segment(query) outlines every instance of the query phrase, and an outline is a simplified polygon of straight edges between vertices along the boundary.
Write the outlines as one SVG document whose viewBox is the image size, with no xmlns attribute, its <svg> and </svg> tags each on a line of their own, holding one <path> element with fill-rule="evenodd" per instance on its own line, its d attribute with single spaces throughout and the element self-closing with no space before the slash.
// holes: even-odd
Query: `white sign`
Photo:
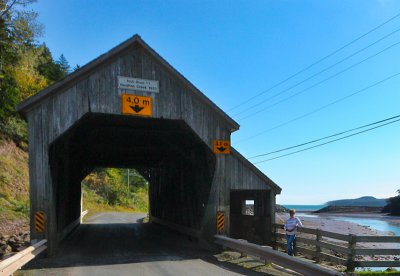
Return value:
<svg viewBox="0 0 400 276">
<path fill-rule="evenodd" d="M 159 82 L 154 80 L 150 80 L 134 78 L 119 76 L 118 77 L 118 88 L 120 89 L 133 90 L 138 91 L 149 92 L 158 93 L 159 91 Z"/>
</svg>

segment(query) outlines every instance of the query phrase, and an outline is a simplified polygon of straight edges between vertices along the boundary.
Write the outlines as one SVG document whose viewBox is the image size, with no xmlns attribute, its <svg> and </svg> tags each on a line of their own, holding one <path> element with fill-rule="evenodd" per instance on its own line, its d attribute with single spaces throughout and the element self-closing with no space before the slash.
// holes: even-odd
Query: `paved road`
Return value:
<svg viewBox="0 0 400 276">
<path fill-rule="evenodd" d="M 54 258 L 34 260 L 19 274 L 26 275 L 161 275 L 259 275 L 259 273 L 253 272 L 216 261 L 212 252 L 197 248 L 195 244 L 183 236 L 157 225 L 141 222 L 145 215 L 141 214 L 121 213 L 100 213 L 89 218 L 87 222 L 83 224 L 70 236 L 65 241 Z"/>
</svg>

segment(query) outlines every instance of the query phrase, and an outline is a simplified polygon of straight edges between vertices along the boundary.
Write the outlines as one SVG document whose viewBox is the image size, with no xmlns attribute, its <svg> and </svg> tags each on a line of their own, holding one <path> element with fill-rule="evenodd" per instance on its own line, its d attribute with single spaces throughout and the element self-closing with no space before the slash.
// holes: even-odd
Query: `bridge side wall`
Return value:
<svg viewBox="0 0 400 276">
<path fill-rule="evenodd" d="M 217 156 L 216 172 L 214 178 L 208 205 L 207 214 L 204 218 L 204 231 L 207 232 L 206 236 L 211 236 L 215 234 L 216 230 L 216 211 L 223 211 L 225 214 L 225 223 L 224 234 L 229 235 L 230 233 L 230 194 L 231 190 L 265 190 L 270 192 L 266 194 L 265 202 L 267 207 L 265 211 L 267 223 L 266 228 L 266 233 L 272 233 L 272 225 L 275 221 L 275 202 L 276 192 L 267 183 L 272 181 L 262 175 L 246 160 L 237 151 L 233 150 L 231 155 L 221 155 Z"/>
</svg>

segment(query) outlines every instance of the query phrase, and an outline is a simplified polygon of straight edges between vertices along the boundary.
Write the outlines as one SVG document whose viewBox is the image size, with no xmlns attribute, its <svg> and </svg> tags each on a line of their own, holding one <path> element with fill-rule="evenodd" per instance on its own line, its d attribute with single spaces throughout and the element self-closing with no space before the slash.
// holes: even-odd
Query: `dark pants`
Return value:
<svg viewBox="0 0 400 276">
<path fill-rule="evenodd" d="M 294 247 L 294 243 L 296 236 L 297 235 L 287 235 L 287 243 L 288 251 L 288 255 L 293 256 Z"/>
</svg>

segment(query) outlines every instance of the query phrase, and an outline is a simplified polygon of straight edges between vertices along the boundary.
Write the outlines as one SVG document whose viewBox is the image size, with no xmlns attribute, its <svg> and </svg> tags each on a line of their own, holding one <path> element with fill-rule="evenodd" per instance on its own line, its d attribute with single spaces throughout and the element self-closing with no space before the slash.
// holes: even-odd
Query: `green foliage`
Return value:
<svg viewBox="0 0 400 276">
<path fill-rule="evenodd" d="M 87 176 L 82 182 L 84 193 L 84 205 L 90 205 L 97 210 L 101 207 L 95 205 L 103 205 L 107 210 L 110 207 L 121 207 L 130 209 L 132 211 L 148 212 L 148 183 L 136 170 L 130 169 L 129 182 L 128 186 L 128 169 L 106 168 L 108 169 L 97 169 Z"/>
<path fill-rule="evenodd" d="M 373 275 L 400 275 L 400 271 L 395 270 L 397 269 L 392 268 L 388 268 L 388 269 L 381 271 L 372 271 L 369 269 L 364 270 L 366 271 L 356 271 L 355 275 L 362 275 L 366 276 Z"/>
<path fill-rule="evenodd" d="M 398 189 L 398 195 L 394 197 L 389 198 L 388 200 L 388 204 L 383 208 L 382 212 L 387 212 L 391 214 L 392 215 L 400 215 L 400 194 Z"/>
<path fill-rule="evenodd" d="M 40 55 L 37 69 L 38 69 L 39 73 L 48 79 L 49 83 L 51 83 L 60 80 L 65 77 L 68 73 L 69 72 L 64 71 L 60 64 L 57 63 L 59 62 L 55 62 L 50 52 L 50 51 L 44 43 L 40 47 L 43 49 Z"/>
<path fill-rule="evenodd" d="M 37 22 L 38 14 L 32 11 L 23 10 L 26 6 L 36 1 L 33 0 L 22 0 L 18 1 L 10 0 L 0 0 L 0 107 L 0 136 L 12 139 L 21 147 L 26 147 L 27 142 L 26 133 L 26 124 L 22 123 L 15 111 L 16 105 L 27 98 L 35 94 L 53 82 L 60 80 L 68 74 L 69 70 L 68 62 L 62 54 L 57 62 L 53 59 L 49 50 L 44 43 L 42 46 L 37 43 L 37 38 L 42 34 L 43 26 Z"/>
<path fill-rule="evenodd" d="M 63 54 L 61 54 L 61 55 L 57 61 L 56 62 L 56 63 L 59 67 L 65 76 L 70 73 L 71 68 L 67 60 Z"/>
<path fill-rule="evenodd" d="M 27 153 L 19 148 L 12 141 L 3 139 L 0 136 L 0 220 L 24 219 L 28 219 L 29 210 L 28 161 L 28 157 Z"/>
<path fill-rule="evenodd" d="M 4 121 L 0 121 L 0 127 L 2 131 L 0 134 L 0 137 L 7 138 L 13 140 L 17 145 L 17 146 L 26 151 L 27 151 L 28 145 L 28 138 L 27 125 L 25 121 L 18 117 L 8 117 Z"/>
</svg>

